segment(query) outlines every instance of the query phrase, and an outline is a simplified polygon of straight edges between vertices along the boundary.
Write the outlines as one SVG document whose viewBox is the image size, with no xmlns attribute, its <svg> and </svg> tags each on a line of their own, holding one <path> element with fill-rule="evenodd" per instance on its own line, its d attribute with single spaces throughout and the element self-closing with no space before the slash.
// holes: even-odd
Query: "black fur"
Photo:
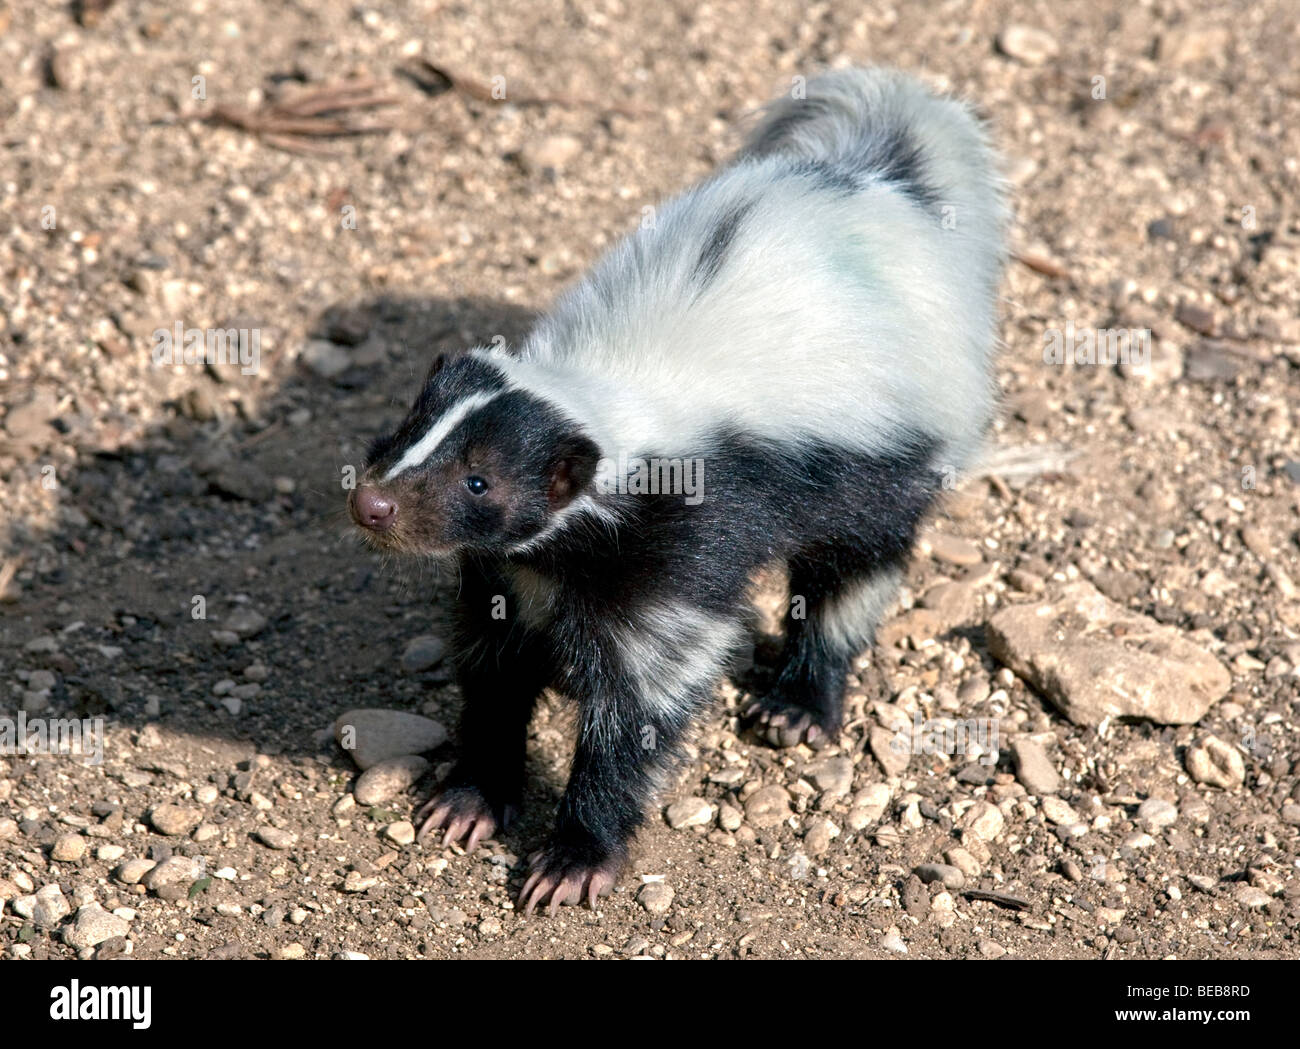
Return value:
<svg viewBox="0 0 1300 1049">
<path fill-rule="evenodd" d="M 451 406 L 469 394 L 481 392 L 485 393 L 503 389 L 506 383 L 500 371 L 477 357 L 465 356 L 445 366 L 443 356 L 435 360 L 429 379 L 438 378 L 438 382 L 426 381 L 417 400 L 400 426 L 392 433 L 374 440 L 368 450 L 366 460 L 371 469 L 397 461 L 402 451 L 417 441 L 433 422 Z"/>
<path fill-rule="evenodd" d="M 941 489 L 934 462 L 968 442 L 970 427 L 954 425 L 952 395 L 928 416 L 925 380 L 896 394 L 862 389 L 861 418 L 818 420 L 811 388 L 796 390 L 788 420 L 746 404 L 747 371 L 717 370 L 733 388 L 683 405 L 681 432 L 669 390 L 657 389 L 645 416 L 623 427 L 615 416 L 641 382 L 709 382 L 709 369 L 692 378 L 689 345 L 656 348 L 668 358 L 659 373 L 607 353 L 656 353 L 652 338 L 620 346 L 627 325 L 656 320 L 629 310 L 624 298 L 633 289 L 698 295 L 739 275 L 738 244 L 757 215 L 815 194 L 852 194 L 880 185 L 932 212 L 941 202 L 922 146 L 945 131 L 905 89 L 858 74 L 844 74 L 826 97 L 778 108 L 738 163 L 769 157 L 727 204 L 675 214 L 663 236 L 634 236 L 531 338 L 522 363 L 483 350 L 432 372 L 414 408 L 392 437 L 379 441 L 350 504 L 355 520 L 376 547 L 457 558 L 461 582 L 453 658 L 464 699 L 459 760 L 423 825 L 474 845 L 503 822 L 522 797 L 526 727 L 537 696 L 549 686 L 576 702 L 578 732 L 572 767 L 549 841 L 534 858 L 520 897 L 525 913 L 548 896 L 552 905 L 609 889 L 650 800 L 681 753 L 688 728 L 706 709 L 743 630 L 745 597 L 756 570 L 776 560 L 789 565 L 792 597 L 781 664 L 772 691 L 743 712 L 761 736 L 784 745 L 829 739 L 839 731 L 846 677 L 892 596 L 920 522 Z M 703 493 L 608 491 L 608 458 L 627 453 L 632 470 L 667 449 L 617 447 L 634 432 L 673 447 L 674 459 L 703 464 Z M 709 338 L 728 339 L 727 324 L 770 316 L 747 299 L 773 295 L 777 281 L 734 282 L 735 310 L 701 311 Z M 847 444 L 868 437 L 858 426 L 879 395 L 888 418 L 868 430 L 893 450 L 871 454 L 830 443 L 838 432 Z M 962 385 L 982 414 L 977 361 L 963 361 Z M 835 303 L 803 302 L 824 285 L 810 282 L 788 299 L 811 314 Z M 752 357 L 752 368 L 782 365 L 776 336 Z M 864 364 L 886 361 L 890 349 L 863 341 Z M 897 410 L 915 420 L 916 432 L 898 431 Z M 794 240 L 796 217 L 772 228 Z M 885 104 L 878 116 L 858 111 L 876 99 Z M 688 433 L 700 442 L 692 454 L 680 454 Z M 836 385 L 842 391 L 844 361 L 835 359 Z M 916 214 L 898 228 L 924 225 Z M 919 310 L 931 300 L 903 298 Z M 838 398 L 825 411 L 844 412 Z"/>
<path fill-rule="evenodd" d="M 923 151 L 908 131 L 896 127 L 870 139 L 869 149 L 857 162 L 862 170 L 875 173 L 885 181 L 892 183 L 902 192 L 927 210 L 933 210 L 942 202 L 936 192 L 926 179 Z"/>
<path fill-rule="evenodd" d="M 477 789 L 503 822 L 506 809 L 522 802 L 526 731 L 535 699 L 556 678 L 553 652 L 540 636 L 519 626 L 517 602 L 498 563 L 468 555 L 460 559 L 460 590 L 453 618 L 455 663 L 464 703 L 459 733 L 460 757 L 445 787 Z"/>
<path fill-rule="evenodd" d="M 875 624 L 860 612 L 836 618 L 837 603 L 874 578 L 892 581 L 939 486 L 931 465 L 938 443 L 922 433 L 901 434 L 893 455 L 873 456 L 812 440 L 787 445 L 733 430 L 718 430 L 688 460 L 703 490 L 639 494 L 594 483 L 600 450 L 550 403 L 506 387 L 497 367 L 471 356 L 435 369 L 406 421 L 378 448 L 361 481 L 397 505 L 394 520 L 370 538 L 385 548 L 457 553 L 461 580 L 453 656 L 464 700 L 460 758 L 429 819 L 458 837 L 470 819 L 500 827 L 522 798 L 526 727 L 537 696 L 549 685 L 578 703 L 578 736 L 572 767 L 550 841 L 533 869 L 545 892 L 557 893 L 570 875 L 612 880 L 663 774 L 675 763 L 689 725 L 707 708 L 734 644 L 741 639 L 745 595 L 755 570 L 776 559 L 790 565 L 792 590 L 805 614 L 788 616 L 786 649 L 775 689 L 758 704 L 762 732 L 777 743 L 833 737 L 839 729 L 844 681 L 856 652 L 869 643 Z M 494 398 L 464 415 L 425 460 L 388 479 L 388 472 L 441 414 L 470 393 L 493 392 Z M 733 213 L 709 236 L 708 265 L 720 265 L 743 213 Z M 604 511 L 579 506 L 571 520 L 556 520 L 579 497 Z"/>
<path fill-rule="evenodd" d="M 862 189 L 860 181 L 853 172 L 841 166 L 823 161 L 810 161 L 797 162 L 791 169 L 792 174 L 810 179 L 825 191 L 847 196 L 857 193 Z"/>
<path fill-rule="evenodd" d="M 873 174 L 883 181 L 890 183 L 924 209 L 933 210 L 943 201 L 925 175 L 924 152 L 911 131 L 904 127 L 890 126 L 863 135 L 860 141 L 861 153 L 840 155 L 831 162 L 807 158 L 791 159 L 791 169 L 798 174 L 816 179 L 826 190 L 852 194 L 860 189 L 858 174 Z M 833 104 L 821 98 L 804 98 L 767 124 L 758 138 L 749 145 L 748 152 L 755 157 L 789 151 L 791 139 L 801 126 L 826 119 L 834 110 Z"/>
<path fill-rule="evenodd" d="M 560 489 L 585 487 L 595 469 L 598 452 L 556 409 L 527 393 L 505 389 L 500 372 L 472 356 L 450 363 L 429 381 L 410 414 L 392 437 L 375 442 L 362 484 L 384 485 L 401 508 L 395 528 L 384 538 L 393 549 L 420 552 L 451 548 L 484 554 L 523 541 L 544 529 L 553 510 L 574 493 Z M 389 482 L 380 481 L 440 415 L 466 395 L 497 392 L 495 399 L 471 412 L 422 463 Z M 473 495 L 462 483 L 470 477 L 482 478 L 489 485 L 485 496 Z"/>
<path fill-rule="evenodd" d="M 642 818 L 658 772 L 672 765 L 689 724 L 710 704 L 715 679 L 702 680 L 674 707 L 648 701 L 639 674 L 647 669 L 629 657 L 623 626 L 673 600 L 737 623 L 751 571 L 777 557 L 791 563 L 793 593 L 806 598 L 808 617 L 789 619 L 786 658 L 777 686 L 779 703 L 808 707 L 819 723 L 838 725 L 845 676 L 855 653 L 831 645 L 817 628 L 817 614 L 850 584 L 902 563 L 939 483 L 926 467 L 930 446 L 924 439 L 891 458 L 874 458 L 814 444 L 796 453 L 730 433 L 706 457 L 706 494 L 702 503 L 690 507 L 680 495 L 621 496 L 625 524 L 616 530 L 576 527 L 559 532 L 533 552 L 486 560 L 472 556 L 461 559 L 463 584 L 456 659 L 466 706 L 461 728 L 462 758 L 453 783 L 475 785 L 496 807 L 517 803 L 522 771 L 522 732 L 534 696 L 549 684 L 578 702 L 579 732 L 570 778 L 557 814 L 552 847 L 591 866 L 621 859 Z M 554 583 L 557 600 L 546 623 L 532 623 L 510 580 L 519 569 Z M 650 670 L 670 677 L 675 649 L 692 641 L 669 628 L 662 638 L 662 664 Z M 505 621 L 491 619 L 491 609 L 507 593 Z"/>
<path fill-rule="evenodd" d="M 782 150 L 788 143 L 794 132 L 802 125 L 823 119 L 832 109 L 824 100 L 817 98 L 799 100 L 800 104 L 790 108 L 779 117 L 766 125 L 761 136 L 750 147 L 750 152 L 756 155 L 764 155 Z"/>
<path fill-rule="evenodd" d="M 719 218 L 707 237 L 694 269 L 694 275 L 702 289 L 707 287 L 720 271 L 725 262 L 728 251 L 736 239 L 746 215 L 752 210 L 753 202 L 743 202 L 730 209 Z"/>
</svg>

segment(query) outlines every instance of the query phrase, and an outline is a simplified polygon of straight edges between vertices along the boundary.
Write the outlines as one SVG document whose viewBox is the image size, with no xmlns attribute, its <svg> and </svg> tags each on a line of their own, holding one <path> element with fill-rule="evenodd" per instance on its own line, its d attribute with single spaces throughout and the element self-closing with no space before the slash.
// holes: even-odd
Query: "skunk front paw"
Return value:
<svg viewBox="0 0 1300 1049">
<path fill-rule="evenodd" d="M 580 848 L 552 842 L 529 858 L 530 871 L 520 892 L 519 901 L 525 914 L 531 914 L 537 906 L 549 900 L 548 913 L 554 917 L 560 905 L 580 903 L 585 896 L 590 906 L 594 907 L 597 898 L 611 892 L 625 864 L 625 855 L 612 854 L 593 846 Z"/>
<path fill-rule="evenodd" d="M 464 850 L 471 853 L 480 842 L 492 836 L 499 827 L 505 829 L 515 816 L 515 806 L 506 804 L 494 807 L 476 787 L 466 785 L 446 788 L 435 794 L 417 813 L 416 819 L 421 822 L 416 839 L 421 840 L 432 831 L 441 829 L 445 831 L 441 846 L 446 847 L 464 838 Z"/>
</svg>

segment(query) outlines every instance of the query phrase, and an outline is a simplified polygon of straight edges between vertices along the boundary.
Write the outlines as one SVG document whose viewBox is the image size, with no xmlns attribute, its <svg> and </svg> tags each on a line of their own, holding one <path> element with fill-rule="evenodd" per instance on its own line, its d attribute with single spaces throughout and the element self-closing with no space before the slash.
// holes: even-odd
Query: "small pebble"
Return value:
<svg viewBox="0 0 1300 1049">
<path fill-rule="evenodd" d="M 148 890 L 163 900 L 174 901 L 185 898 L 194 882 L 201 878 L 201 871 L 196 861 L 189 857 L 174 855 L 155 866 L 145 874 L 141 882 Z"/>
<path fill-rule="evenodd" d="M 784 822 L 791 815 L 789 793 L 782 787 L 775 785 L 767 785 L 759 788 L 745 800 L 744 805 L 746 820 L 755 827 L 760 828 L 774 827 Z"/>
<path fill-rule="evenodd" d="M 334 723 L 335 738 L 348 753 L 359 768 L 365 770 L 389 758 L 423 754 L 442 745 L 449 736 L 442 723 L 409 712 L 372 708 L 350 710 L 341 715 Z"/>
<path fill-rule="evenodd" d="M 28 916 L 38 928 L 53 927 L 71 912 L 71 906 L 62 893 L 59 885 L 46 885 L 35 893 L 33 908 Z"/>
<path fill-rule="evenodd" d="M 714 809 L 709 803 L 700 798 L 692 797 L 674 802 L 667 807 L 665 814 L 668 824 L 674 829 L 683 829 L 698 826 L 706 826 L 713 821 Z"/>
<path fill-rule="evenodd" d="M 175 804 L 166 803 L 156 806 L 150 812 L 149 817 L 151 825 L 162 834 L 173 836 L 186 834 L 201 822 L 202 814 L 198 811 Z"/>
<path fill-rule="evenodd" d="M 841 833 L 839 828 L 830 820 L 824 817 L 819 816 L 809 820 L 804 833 L 804 846 L 810 855 L 819 856 L 828 850 L 833 840 Z"/>
<path fill-rule="evenodd" d="M 53 861 L 71 863 L 77 862 L 84 856 L 87 846 L 86 839 L 78 834 L 63 834 L 56 839 L 52 847 L 50 856 Z"/>
<path fill-rule="evenodd" d="M 965 877 L 962 871 L 956 867 L 944 864 L 926 863 L 915 867 L 914 872 L 923 882 L 928 883 L 939 882 L 944 888 L 956 890 L 962 888 L 965 883 Z"/>
<path fill-rule="evenodd" d="M 820 791 L 832 797 L 837 797 L 849 793 L 853 785 L 854 769 L 852 761 L 846 757 L 827 757 L 814 762 L 805 769 L 804 773 Z"/>
<path fill-rule="evenodd" d="M 446 643 L 440 638 L 430 635 L 418 637 L 408 643 L 401 657 L 402 668 L 408 673 L 417 673 L 430 669 L 444 660 L 446 652 Z"/>
<path fill-rule="evenodd" d="M 882 937 L 881 946 L 894 953 L 901 954 L 908 954 L 908 949 L 904 941 L 898 928 L 891 926 Z"/>
<path fill-rule="evenodd" d="M 1190 776 L 1197 782 L 1228 790 L 1240 787 L 1245 779 L 1244 761 L 1236 748 L 1211 734 L 1187 749 L 1185 757 L 1185 766 Z"/>
<path fill-rule="evenodd" d="M 266 617 L 257 611 L 246 606 L 240 606 L 228 615 L 222 624 L 224 628 L 236 634 L 241 640 L 254 636 L 262 631 L 266 626 L 268 621 Z"/>
<path fill-rule="evenodd" d="M 530 139 L 518 152 L 519 163 L 526 172 L 536 175 L 549 171 L 561 171 L 584 150 L 581 141 L 569 135 L 551 135 L 538 139 Z"/>
<path fill-rule="evenodd" d="M 1072 826 L 1081 822 L 1079 816 L 1071 806 L 1062 799 L 1052 796 L 1042 797 L 1040 804 L 1044 816 L 1051 822 L 1059 826 Z"/>
<path fill-rule="evenodd" d="M 968 879 L 978 878 L 982 871 L 981 863 L 965 848 L 959 847 L 954 847 L 945 851 L 944 858 L 947 864 L 958 869 Z"/>
<path fill-rule="evenodd" d="M 362 773 L 353 788 L 353 793 L 356 803 L 366 806 L 374 806 L 386 803 L 412 787 L 428 770 L 429 762 L 417 754 L 387 759 L 372 766 Z"/>
<path fill-rule="evenodd" d="M 1015 766 L 1017 778 L 1029 793 L 1036 796 L 1056 794 L 1060 790 L 1061 778 L 1045 750 L 1033 740 L 1022 736 L 1012 740 L 1010 748 Z"/>
<path fill-rule="evenodd" d="M 1011 24 L 1004 28 L 997 36 L 998 49 L 1004 54 L 1028 66 L 1039 66 L 1045 64 L 1058 54 L 1059 47 L 1054 37 L 1044 30 L 1021 24 Z"/>
<path fill-rule="evenodd" d="M 259 828 L 255 836 L 260 841 L 271 849 L 280 850 L 290 849 L 297 844 L 298 837 L 295 833 L 278 828 L 268 826 Z"/>
<path fill-rule="evenodd" d="M 115 873 L 115 878 L 120 882 L 127 885 L 133 885 L 138 883 L 158 864 L 151 859 L 138 858 L 127 861 L 120 866 Z"/>
<path fill-rule="evenodd" d="M 652 882 L 642 886 L 637 895 L 637 899 L 646 911 L 654 915 L 664 915 L 669 909 L 675 894 L 673 889 L 665 882 Z"/>
<path fill-rule="evenodd" d="M 1148 798 L 1138 807 L 1137 818 L 1147 826 L 1148 830 L 1154 831 L 1174 824 L 1178 818 L 1178 810 L 1176 806 L 1165 800 L 1157 798 Z"/>
<path fill-rule="evenodd" d="M 1268 893 L 1250 884 L 1239 883 L 1234 892 L 1234 896 L 1238 903 L 1249 909 L 1262 909 L 1268 905 L 1271 898 Z"/>
<path fill-rule="evenodd" d="M 1005 821 L 1001 812 L 988 802 L 980 801 L 967 810 L 960 823 L 961 828 L 971 833 L 976 839 L 986 842 L 995 840 L 1002 832 Z"/>
</svg>

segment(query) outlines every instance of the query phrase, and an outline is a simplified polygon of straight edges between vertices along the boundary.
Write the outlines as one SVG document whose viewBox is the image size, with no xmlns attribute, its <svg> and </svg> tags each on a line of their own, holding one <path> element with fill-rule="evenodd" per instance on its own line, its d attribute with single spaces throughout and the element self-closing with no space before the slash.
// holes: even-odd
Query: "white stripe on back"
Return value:
<svg viewBox="0 0 1300 1049">
<path fill-rule="evenodd" d="M 473 393 L 458 402 L 445 412 L 425 434 L 405 452 L 399 461 L 384 477 L 384 481 L 390 481 L 406 470 L 425 461 L 451 432 L 472 412 L 494 400 L 500 393 Z"/>
</svg>

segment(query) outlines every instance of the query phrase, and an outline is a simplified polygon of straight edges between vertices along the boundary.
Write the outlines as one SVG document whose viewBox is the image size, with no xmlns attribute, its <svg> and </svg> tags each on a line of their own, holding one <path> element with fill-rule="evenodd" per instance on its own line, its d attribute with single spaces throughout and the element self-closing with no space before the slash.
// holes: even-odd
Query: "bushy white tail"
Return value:
<svg viewBox="0 0 1300 1049">
<path fill-rule="evenodd" d="M 790 157 L 829 167 L 850 176 L 889 183 L 927 209 L 951 208 L 954 222 L 973 235 L 999 241 L 1005 221 L 1004 189 L 983 124 L 963 102 L 935 94 L 917 79 L 896 70 L 847 68 L 820 75 L 767 105 L 740 152 L 740 158 Z"/>
</svg>

